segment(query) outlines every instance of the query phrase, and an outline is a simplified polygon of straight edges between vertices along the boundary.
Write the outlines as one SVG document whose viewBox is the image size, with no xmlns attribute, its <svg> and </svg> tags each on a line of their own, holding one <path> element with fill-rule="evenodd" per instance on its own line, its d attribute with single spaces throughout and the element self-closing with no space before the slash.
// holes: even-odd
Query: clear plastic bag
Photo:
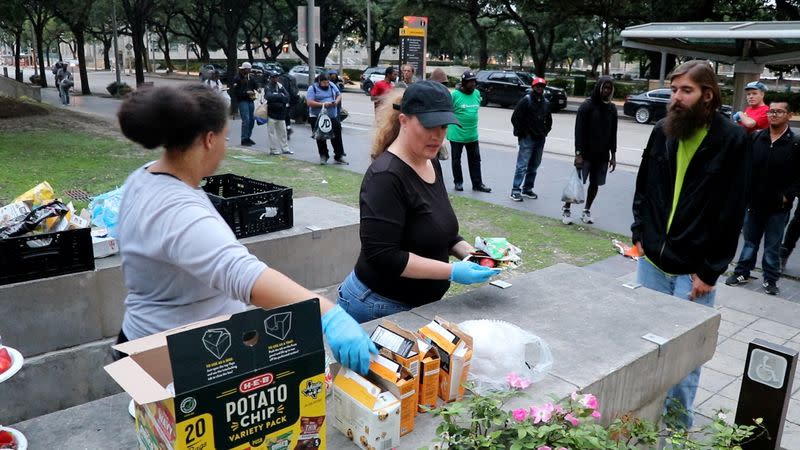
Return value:
<svg viewBox="0 0 800 450">
<path fill-rule="evenodd" d="M 584 203 L 585 199 L 584 186 L 578 170 L 572 170 L 572 175 L 566 186 L 564 187 L 561 200 L 568 203 L 579 204 Z"/>
<path fill-rule="evenodd" d="M 88 208 L 91 214 L 91 221 L 92 225 L 106 228 L 110 236 L 117 238 L 116 229 L 124 186 L 99 195 L 93 198 L 89 204 Z"/>
<path fill-rule="evenodd" d="M 539 337 L 515 325 L 505 321 L 486 319 L 464 321 L 457 326 L 473 338 L 473 354 L 469 376 L 469 381 L 474 384 L 475 390 L 480 395 L 492 390 L 508 390 L 507 376 L 513 372 L 518 376 L 532 382 L 541 381 L 552 367 L 553 359 L 549 346 Z"/>
</svg>

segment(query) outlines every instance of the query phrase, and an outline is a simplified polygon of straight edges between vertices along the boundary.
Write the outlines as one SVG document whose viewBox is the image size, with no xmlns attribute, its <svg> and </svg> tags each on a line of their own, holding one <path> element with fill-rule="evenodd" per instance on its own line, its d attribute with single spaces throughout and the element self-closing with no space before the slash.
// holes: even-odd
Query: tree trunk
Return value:
<svg viewBox="0 0 800 450">
<path fill-rule="evenodd" d="M 111 70 L 110 54 L 112 43 L 112 38 L 107 40 L 101 40 L 103 47 L 102 53 L 103 55 L 103 61 L 105 70 Z"/>
<path fill-rule="evenodd" d="M 17 82 L 23 82 L 23 74 L 21 68 L 20 62 L 21 46 L 21 41 L 22 31 L 21 30 L 14 32 L 15 42 L 15 52 L 14 56 L 15 66 L 15 78 Z"/>
<path fill-rule="evenodd" d="M 84 32 L 85 28 L 85 24 L 78 24 L 72 31 L 75 37 L 78 54 L 79 68 L 81 84 L 81 89 L 82 95 L 91 95 L 91 92 L 87 72 L 84 46 L 85 40 Z"/>
<path fill-rule="evenodd" d="M 175 71 L 171 60 L 170 53 L 170 45 L 169 40 L 168 33 L 165 32 L 161 37 L 163 44 L 163 52 L 165 63 L 166 69 L 168 73 Z"/>
<path fill-rule="evenodd" d="M 248 38 L 245 42 L 245 49 L 248 56 L 248 60 L 250 61 L 254 61 L 253 49 L 251 43 Z"/>
</svg>

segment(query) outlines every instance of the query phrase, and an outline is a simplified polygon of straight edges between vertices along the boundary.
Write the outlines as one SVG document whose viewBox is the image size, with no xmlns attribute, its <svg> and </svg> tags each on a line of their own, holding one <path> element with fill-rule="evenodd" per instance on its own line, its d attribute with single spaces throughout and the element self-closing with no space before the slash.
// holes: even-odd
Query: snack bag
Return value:
<svg viewBox="0 0 800 450">
<path fill-rule="evenodd" d="M 54 190 L 46 180 L 16 198 L 12 203 L 21 202 L 25 202 L 32 208 L 52 202 L 55 198 Z"/>
</svg>

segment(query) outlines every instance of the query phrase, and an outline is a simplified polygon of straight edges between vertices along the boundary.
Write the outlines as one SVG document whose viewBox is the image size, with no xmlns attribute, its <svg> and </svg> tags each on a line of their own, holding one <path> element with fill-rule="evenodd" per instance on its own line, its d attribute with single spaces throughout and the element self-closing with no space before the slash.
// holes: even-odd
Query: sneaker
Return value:
<svg viewBox="0 0 800 450">
<path fill-rule="evenodd" d="M 521 194 L 522 196 L 533 199 L 538 199 L 538 195 L 534 192 L 531 190 L 527 191 L 523 190 Z"/>
<path fill-rule="evenodd" d="M 748 281 L 748 277 L 734 273 L 734 274 L 730 276 L 725 280 L 725 284 L 729 286 L 735 286 L 749 282 Z"/>
<path fill-rule="evenodd" d="M 334 158 L 334 164 L 345 165 L 349 165 L 349 161 L 348 163 L 343 157 L 338 157 L 340 158 Z"/>
<path fill-rule="evenodd" d="M 473 186 L 472 190 L 486 193 L 490 193 L 492 189 L 482 183 L 476 186 Z"/>
<path fill-rule="evenodd" d="M 766 281 L 761 285 L 764 289 L 766 294 L 771 295 L 777 295 L 780 291 L 775 282 L 773 281 Z"/>
<path fill-rule="evenodd" d="M 566 225 L 569 225 L 573 223 L 571 216 L 571 211 L 568 209 L 563 209 L 562 212 L 562 223 Z"/>
<path fill-rule="evenodd" d="M 512 200 L 516 202 L 522 202 L 523 200 L 523 199 L 520 193 L 514 193 L 510 194 L 511 201 Z"/>
<path fill-rule="evenodd" d="M 463 184 L 461 183 L 455 183 L 454 188 L 457 191 L 463 191 Z"/>
<path fill-rule="evenodd" d="M 328 163 L 329 157 L 325 156 L 320 156 L 320 165 L 325 165 Z"/>
<path fill-rule="evenodd" d="M 270 155 L 281 155 L 281 152 L 276 150 L 277 151 L 270 151 Z"/>
<path fill-rule="evenodd" d="M 253 145 L 254 144 L 247 140 L 242 140 L 240 144 L 241 146 L 245 146 L 248 147 Z"/>
<path fill-rule="evenodd" d="M 294 154 L 294 152 L 292 150 L 286 149 L 281 151 L 282 154 Z"/>
<path fill-rule="evenodd" d="M 593 220 L 590 213 L 590 210 L 586 209 L 584 209 L 581 216 L 581 221 L 584 223 L 589 224 L 593 224 Z"/>
<path fill-rule="evenodd" d="M 249 138 L 247 139 L 246 140 L 250 146 L 256 145 L 256 142 Z"/>
</svg>

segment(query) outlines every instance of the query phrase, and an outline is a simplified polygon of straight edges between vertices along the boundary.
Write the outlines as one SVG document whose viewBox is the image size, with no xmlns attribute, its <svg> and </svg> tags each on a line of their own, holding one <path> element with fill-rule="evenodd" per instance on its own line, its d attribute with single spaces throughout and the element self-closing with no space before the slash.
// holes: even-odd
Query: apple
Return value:
<svg viewBox="0 0 800 450">
<path fill-rule="evenodd" d="M 490 268 L 495 268 L 496 264 L 494 260 L 490 258 L 482 258 L 479 263 L 482 266 Z"/>
</svg>

